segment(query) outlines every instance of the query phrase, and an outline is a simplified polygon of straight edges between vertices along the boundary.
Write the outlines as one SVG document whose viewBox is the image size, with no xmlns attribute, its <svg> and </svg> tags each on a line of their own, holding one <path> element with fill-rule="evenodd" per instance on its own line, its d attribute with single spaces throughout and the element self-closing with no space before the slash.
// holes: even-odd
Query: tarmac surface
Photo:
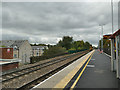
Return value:
<svg viewBox="0 0 120 90">
<path fill-rule="evenodd" d="M 111 69 L 110 66 L 110 58 L 104 54 L 101 54 L 96 50 L 93 55 L 90 61 L 87 66 L 82 75 L 79 79 L 76 84 L 73 88 L 75 89 L 80 88 L 118 88 L 118 86 L 120 87 L 118 84 L 120 84 L 120 83 L 117 82 L 120 82 L 116 77 L 116 76 L 115 72 L 113 72 L 109 69 Z M 82 70 L 78 71 L 76 75 L 74 77 L 68 84 L 66 87 L 67 88 L 71 88 L 73 84 L 73 82 L 75 82 L 77 77 L 78 77 L 81 71 Z"/>
</svg>

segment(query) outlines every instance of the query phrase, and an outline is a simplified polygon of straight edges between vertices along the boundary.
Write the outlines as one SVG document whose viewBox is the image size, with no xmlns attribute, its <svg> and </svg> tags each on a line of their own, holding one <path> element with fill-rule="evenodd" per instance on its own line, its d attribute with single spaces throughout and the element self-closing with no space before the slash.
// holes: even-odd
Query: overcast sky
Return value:
<svg viewBox="0 0 120 90">
<path fill-rule="evenodd" d="M 99 24 L 105 24 L 104 29 L 104 34 L 110 34 L 112 30 L 111 29 L 111 9 L 110 2 L 3 2 L 2 5 L 2 38 L 0 38 L 1 39 L 8 39 L 6 40 L 12 39 L 16 40 L 17 39 L 21 40 L 27 39 L 31 43 L 39 43 L 52 44 L 56 44 L 62 37 L 67 35 L 72 36 L 74 40 L 82 40 L 90 42 L 93 45 L 97 45 L 100 38 L 101 30 L 101 26 L 100 28 Z M 114 5 L 114 32 L 119 29 L 118 28 L 118 23 L 117 25 L 118 17 L 117 2 L 115 2 Z"/>
</svg>

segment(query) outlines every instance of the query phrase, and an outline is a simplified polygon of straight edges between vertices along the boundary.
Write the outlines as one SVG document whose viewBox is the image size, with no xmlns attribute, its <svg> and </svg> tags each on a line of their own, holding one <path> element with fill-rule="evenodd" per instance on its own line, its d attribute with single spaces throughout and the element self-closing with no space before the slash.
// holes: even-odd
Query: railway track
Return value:
<svg viewBox="0 0 120 90">
<path fill-rule="evenodd" d="M 31 89 L 32 90 L 32 88 L 38 84 L 43 81 L 47 78 L 51 76 L 57 72 L 64 68 L 70 64 L 75 61 L 79 58 L 86 54 L 88 52 L 82 53 L 80 56 L 73 60 L 69 62 L 54 69 L 48 72 L 47 72 L 38 78 L 22 86 L 16 89 L 18 90 L 22 90 Z M 33 88 L 33 90 L 34 90 L 34 89 Z"/>
<path fill-rule="evenodd" d="M 8 82 L 7 83 L 13 79 L 14 81 L 14 79 L 17 80 L 17 78 L 24 76 L 23 77 L 26 75 L 30 75 L 29 74 L 34 72 L 37 71 L 37 72 L 44 68 L 47 68 L 48 66 L 48 68 L 53 65 L 54 66 L 56 64 L 69 59 L 70 58 L 72 58 L 76 56 L 80 56 L 75 59 L 65 64 L 53 69 L 53 70 L 48 71 L 42 75 L 38 78 L 28 82 L 18 88 L 18 89 L 22 90 L 28 88 L 26 89 L 30 88 L 29 89 L 31 88 L 43 80 L 47 78 L 63 68 L 71 63 L 82 56 L 88 52 L 89 51 L 83 51 L 83 52 L 75 54 L 68 56 L 62 57 L 64 58 L 54 59 L 53 60 L 37 65 L 33 66 L 19 70 L 9 73 L 2 75 L 2 82 L 4 83 Z"/>
<path fill-rule="evenodd" d="M 2 75 L 2 80 L 0 81 L 5 82 L 6 82 L 12 79 L 25 75 L 33 72 L 41 69 L 42 68 L 55 64 L 65 60 L 74 56 L 78 55 L 79 54 L 75 54 L 73 55 L 67 56 L 63 58 L 57 59 L 52 60 L 38 65 L 33 66 L 19 70 L 9 73 Z"/>
<path fill-rule="evenodd" d="M 20 70 L 7 74 L 3 75 L 2 78 L 2 82 L 5 82 L 12 79 L 25 75 L 30 73 L 34 71 L 36 71 L 40 69 L 51 65 L 62 61 L 68 58 L 69 57 L 67 57 L 60 59 L 56 60 L 56 59 L 42 64 L 31 67 Z"/>
</svg>

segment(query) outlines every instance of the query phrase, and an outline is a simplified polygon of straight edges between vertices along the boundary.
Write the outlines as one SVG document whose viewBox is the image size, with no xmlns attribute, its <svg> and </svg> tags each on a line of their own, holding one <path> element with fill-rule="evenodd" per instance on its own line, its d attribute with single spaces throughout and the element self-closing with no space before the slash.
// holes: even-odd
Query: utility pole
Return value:
<svg viewBox="0 0 120 90">
<path fill-rule="evenodd" d="M 114 27 L 113 26 L 114 22 L 113 24 L 113 0 L 111 0 L 111 11 L 112 23 L 112 35 L 113 33 Z"/>
<path fill-rule="evenodd" d="M 98 39 L 99 37 L 98 41 L 99 39 L 98 46 L 99 51 L 100 49 L 100 42 L 101 36 L 99 32 L 99 36 Z"/>
<path fill-rule="evenodd" d="M 103 24 L 101 27 L 102 31 L 102 35 L 101 42 L 101 50 L 103 54 Z"/>
<path fill-rule="evenodd" d="M 102 24 L 98 25 L 101 26 L 102 33 L 101 42 L 101 51 L 103 54 L 103 26 L 106 24 Z"/>
</svg>

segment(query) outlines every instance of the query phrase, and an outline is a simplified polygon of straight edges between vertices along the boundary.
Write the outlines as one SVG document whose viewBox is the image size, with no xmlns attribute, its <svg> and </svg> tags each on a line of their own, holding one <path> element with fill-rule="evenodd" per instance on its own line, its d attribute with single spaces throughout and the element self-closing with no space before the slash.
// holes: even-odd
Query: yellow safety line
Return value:
<svg viewBox="0 0 120 90">
<path fill-rule="evenodd" d="M 71 89 L 73 89 L 80 78 L 85 69 L 92 57 L 94 53 L 93 53 L 89 59 L 85 66 L 79 75 L 76 80 L 71 87 Z"/>
<path fill-rule="evenodd" d="M 67 75 L 65 76 L 67 77 L 65 77 L 57 84 L 52 88 L 65 88 L 65 87 L 68 83 L 73 77 L 82 66 L 93 53 L 94 51 L 92 53 L 85 58 L 85 60 L 84 60 L 75 68 Z"/>
</svg>

